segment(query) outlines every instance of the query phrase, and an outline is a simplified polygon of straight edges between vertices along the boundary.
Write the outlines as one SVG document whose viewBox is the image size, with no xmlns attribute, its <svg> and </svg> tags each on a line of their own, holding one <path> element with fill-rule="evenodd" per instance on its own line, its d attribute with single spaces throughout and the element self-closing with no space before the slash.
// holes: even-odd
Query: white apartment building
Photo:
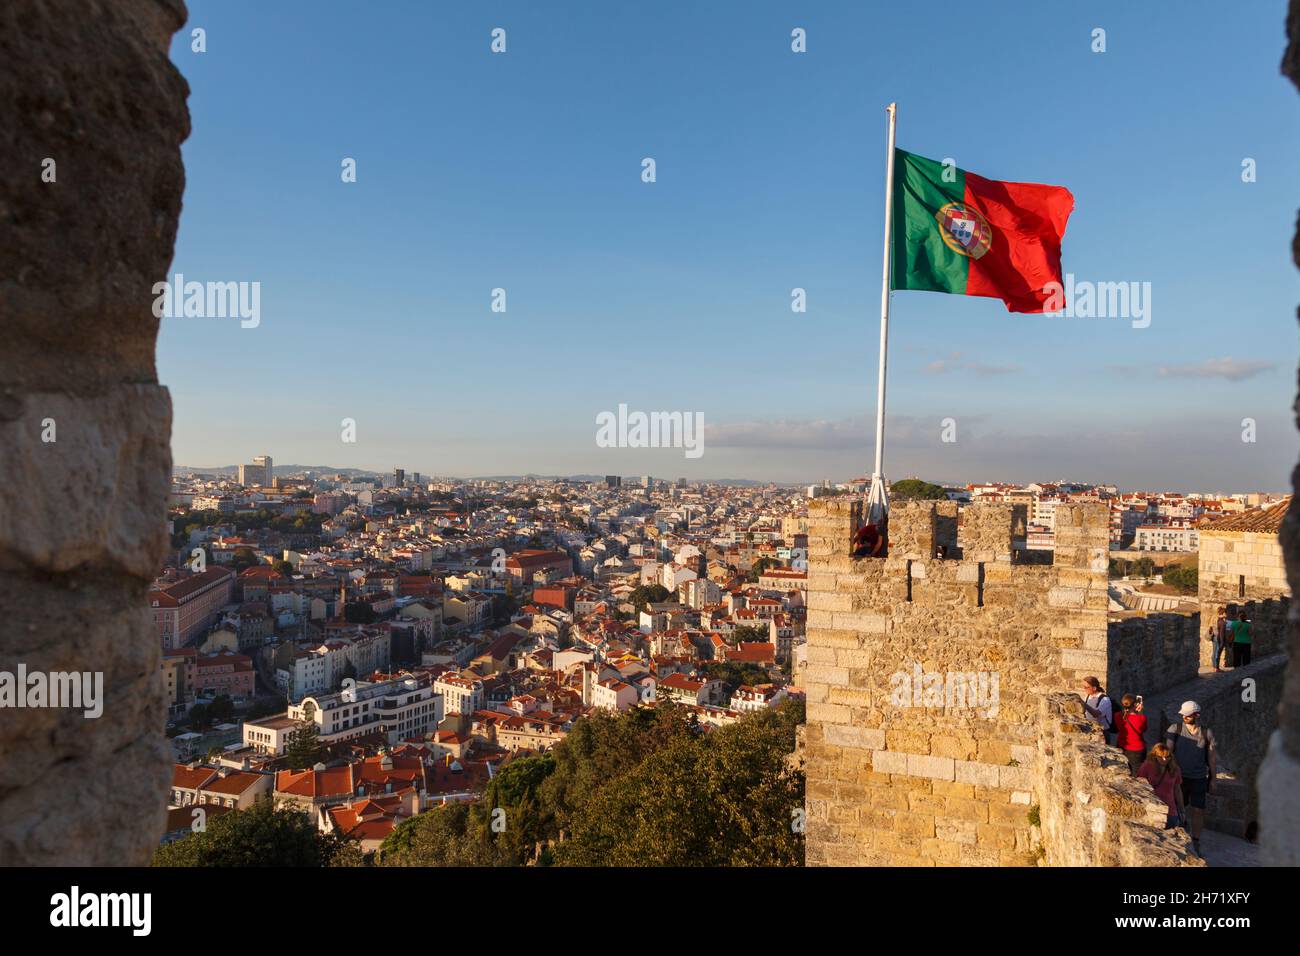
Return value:
<svg viewBox="0 0 1300 956">
<path fill-rule="evenodd" d="M 720 603 L 722 598 L 722 591 L 718 584 L 706 578 L 694 578 L 684 581 L 680 589 L 683 602 L 688 606 L 695 610 L 714 604 Z"/>
<path fill-rule="evenodd" d="M 444 715 L 443 701 L 426 674 L 405 674 L 394 679 L 377 682 L 362 682 L 342 692 L 309 696 L 300 703 L 289 707 L 286 717 L 297 722 L 312 721 L 316 723 L 322 743 L 330 744 L 376 733 L 383 733 L 390 744 L 437 729 Z"/>
<path fill-rule="evenodd" d="M 1192 552 L 1199 550 L 1199 533 L 1195 528 L 1160 525 L 1141 525 L 1136 530 L 1133 547 L 1140 551 L 1181 551 Z"/>
<path fill-rule="evenodd" d="M 445 713 L 471 714 L 483 708 L 484 694 L 482 681 L 470 675 L 443 674 L 434 684 L 434 690 L 443 700 Z"/>
<path fill-rule="evenodd" d="M 690 568 L 672 562 L 662 565 L 660 582 L 670 593 L 675 592 L 683 583 L 698 578 L 697 572 Z"/>
<path fill-rule="evenodd" d="M 638 702 L 640 695 L 636 688 L 616 678 L 610 678 L 595 684 L 592 688 L 592 707 L 620 712 L 627 710 Z"/>
<path fill-rule="evenodd" d="M 730 701 L 730 708 L 741 713 L 750 712 L 755 712 L 774 707 L 786 699 L 788 695 L 784 687 L 776 687 L 770 684 L 756 686 L 742 685 L 732 694 Z"/>
<path fill-rule="evenodd" d="M 352 672 L 359 676 L 387 670 L 391 663 L 391 632 L 385 628 L 377 631 L 360 631 L 354 636 L 333 638 L 322 645 L 297 652 L 289 666 L 278 668 L 276 674 L 277 685 L 290 701 L 300 701 L 309 695 L 327 691 L 338 685 L 350 665 Z"/>
<path fill-rule="evenodd" d="M 1056 511 L 1060 503 L 1059 499 L 1046 499 L 1037 497 L 1033 500 L 1029 521 L 1040 526 L 1049 531 L 1054 531 Z"/>
</svg>

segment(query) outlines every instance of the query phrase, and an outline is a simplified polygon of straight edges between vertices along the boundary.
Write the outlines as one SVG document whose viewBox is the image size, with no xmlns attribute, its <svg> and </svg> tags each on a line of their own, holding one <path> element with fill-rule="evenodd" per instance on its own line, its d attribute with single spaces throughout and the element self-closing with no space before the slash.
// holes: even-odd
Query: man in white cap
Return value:
<svg viewBox="0 0 1300 956">
<path fill-rule="evenodd" d="M 1165 735 L 1165 743 L 1171 749 L 1182 776 L 1182 790 L 1195 852 L 1200 855 L 1199 842 L 1203 826 L 1207 794 L 1212 792 L 1216 769 L 1217 752 L 1213 732 L 1200 722 L 1201 708 L 1197 702 L 1188 699 L 1181 706 L 1179 712 L 1181 720 L 1168 728 Z"/>
</svg>

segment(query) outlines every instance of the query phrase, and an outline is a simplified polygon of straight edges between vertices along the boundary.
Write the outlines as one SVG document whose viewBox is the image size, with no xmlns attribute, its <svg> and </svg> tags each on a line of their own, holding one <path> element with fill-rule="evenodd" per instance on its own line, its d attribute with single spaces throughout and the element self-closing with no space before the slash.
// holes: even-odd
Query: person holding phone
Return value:
<svg viewBox="0 0 1300 956">
<path fill-rule="evenodd" d="M 1126 692 L 1121 699 L 1121 709 L 1115 720 L 1117 738 L 1116 743 L 1124 753 L 1129 764 L 1131 776 L 1136 777 L 1146 758 L 1146 746 L 1144 738 L 1148 722 L 1147 718 L 1143 713 L 1143 698 Z"/>
</svg>

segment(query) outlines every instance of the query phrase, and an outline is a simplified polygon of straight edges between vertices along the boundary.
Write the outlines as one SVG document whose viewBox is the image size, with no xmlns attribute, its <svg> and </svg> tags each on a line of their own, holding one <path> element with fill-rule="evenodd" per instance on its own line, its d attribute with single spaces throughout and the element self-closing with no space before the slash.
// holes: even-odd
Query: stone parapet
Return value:
<svg viewBox="0 0 1300 956">
<path fill-rule="evenodd" d="M 0 183 L 0 306 L 6 333 L 0 373 L 0 671 L 101 676 L 100 716 L 67 706 L 0 710 L 0 863 L 11 865 L 138 865 L 147 863 L 165 825 L 172 750 L 163 734 L 165 708 L 158 645 L 145 595 L 166 554 L 171 398 L 157 382 L 154 354 L 159 318 L 153 313 L 154 284 L 167 278 L 185 181 L 180 146 L 188 134 L 187 85 L 167 56 L 171 36 L 187 19 L 180 0 L 115 0 L 111 3 L 18 0 L 0 5 L 0 149 L 7 171 Z"/>
</svg>

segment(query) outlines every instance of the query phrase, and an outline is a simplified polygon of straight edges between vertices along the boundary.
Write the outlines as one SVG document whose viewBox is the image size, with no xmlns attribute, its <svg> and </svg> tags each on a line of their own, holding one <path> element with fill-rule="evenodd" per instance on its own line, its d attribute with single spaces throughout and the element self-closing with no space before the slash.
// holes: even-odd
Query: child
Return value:
<svg viewBox="0 0 1300 956">
<path fill-rule="evenodd" d="M 1157 796 L 1165 802 L 1168 809 L 1166 829 L 1170 829 L 1182 823 L 1184 815 L 1181 772 L 1170 748 L 1165 743 L 1157 743 L 1152 748 L 1149 756 L 1139 769 L 1138 776 L 1150 782 Z"/>
</svg>

